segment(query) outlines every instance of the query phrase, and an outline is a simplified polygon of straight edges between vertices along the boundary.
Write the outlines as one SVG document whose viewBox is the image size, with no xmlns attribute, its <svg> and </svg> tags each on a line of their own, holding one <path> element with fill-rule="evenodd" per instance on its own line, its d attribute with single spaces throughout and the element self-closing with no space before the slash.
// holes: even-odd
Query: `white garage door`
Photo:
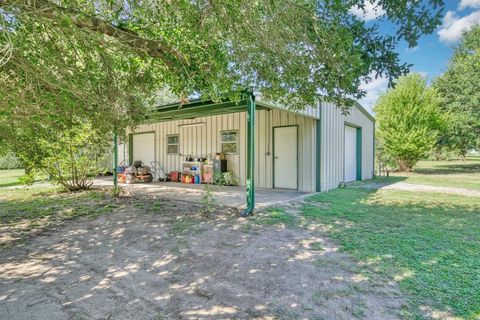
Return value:
<svg viewBox="0 0 480 320">
<path fill-rule="evenodd" d="M 132 162 L 138 160 L 142 160 L 145 165 L 151 166 L 151 162 L 155 160 L 155 137 L 154 133 L 144 133 L 140 134 L 134 134 L 132 138 L 132 143 L 133 151 L 132 153 L 133 157 Z"/>
<path fill-rule="evenodd" d="M 344 160 L 344 182 L 350 182 L 356 180 L 357 166 L 357 129 L 353 127 L 349 126 L 345 126 L 345 142 L 344 147 L 345 145 Z"/>
</svg>

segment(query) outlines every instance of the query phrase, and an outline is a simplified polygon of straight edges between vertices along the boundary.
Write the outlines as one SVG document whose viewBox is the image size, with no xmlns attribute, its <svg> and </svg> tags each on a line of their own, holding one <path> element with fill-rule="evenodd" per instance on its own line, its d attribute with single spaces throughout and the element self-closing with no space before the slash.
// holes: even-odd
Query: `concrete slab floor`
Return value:
<svg viewBox="0 0 480 320">
<path fill-rule="evenodd" d="M 150 183 L 120 184 L 119 185 L 124 189 L 133 193 L 148 195 L 157 195 L 166 198 L 196 202 L 200 202 L 204 192 L 202 184 L 185 184 L 177 182 L 165 182 L 155 181 Z M 291 201 L 301 199 L 314 193 L 300 192 L 295 190 L 260 188 L 256 188 L 256 209 L 260 210 L 271 206 L 278 205 Z M 213 192 L 215 198 L 219 201 L 220 205 L 243 209 L 246 205 L 246 192 L 245 187 L 235 186 L 224 186 Z M 112 186 L 113 182 L 113 177 L 101 177 L 94 180 L 94 185 L 101 186 Z"/>
</svg>

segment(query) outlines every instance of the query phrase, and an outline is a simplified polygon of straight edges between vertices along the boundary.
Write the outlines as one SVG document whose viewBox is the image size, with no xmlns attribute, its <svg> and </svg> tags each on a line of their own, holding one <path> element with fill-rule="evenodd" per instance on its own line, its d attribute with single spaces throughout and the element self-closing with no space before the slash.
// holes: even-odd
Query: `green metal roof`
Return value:
<svg viewBox="0 0 480 320">
<path fill-rule="evenodd" d="M 144 123 L 162 122 L 176 120 L 192 119 L 200 117 L 219 115 L 238 112 L 245 112 L 247 108 L 247 100 L 243 99 L 238 101 L 225 100 L 217 102 L 210 100 L 195 99 L 183 104 L 179 102 L 158 106 L 152 109 L 149 113 Z M 269 109 L 277 109 L 298 114 L 302 116 L 316 119 L 320 119 L 320 114 L 319 109 L 310 108 L 306 108 L 306 110 L 291 110 L 256 98 L 256 110 Z M 353 106 L 358 108 L 367 117 L 373 122 L 375 122 L 375 118 L 357 102 Z"/>
<path fill-rule="evenodd" d="M 246 111 L 247 109 L 247 99 L 236 101 L 223 101 L 217 102 L 201 100 L 194 100 L 182 105 L 179 103 L 175 103 L 156 107 L 150 111 L 146 119 L 146 123 L 170 121 L 174 120 L 191 119 L 206 116 L 210 116 Z M 266 109 L 265 107 L 257 104 L 257 109 Z"/>
</svg>

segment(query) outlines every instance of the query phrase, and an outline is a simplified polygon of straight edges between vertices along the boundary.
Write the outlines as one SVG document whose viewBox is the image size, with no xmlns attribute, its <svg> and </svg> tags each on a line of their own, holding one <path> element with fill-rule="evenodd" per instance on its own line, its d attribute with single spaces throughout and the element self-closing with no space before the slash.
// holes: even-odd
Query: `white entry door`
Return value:
<svg viewBox="0 0 480 320">
<path fill-rule="evenodd" d="M 297 126 L 289 126 L 287 127 L 280 127 L 274 128 L 274 188 L 298 189 L 297 180 L 298 168 L 297 157 L 298 159 L 297 150 Z"/>
<path fill-rule="evenodd" d="M 345 138 L 344 149 L 345 147 L 344 156 L 344 182 L 348 182 L 355 181 L 357 177 L 356 178 L 357 172 L 357 129 L 353 127 L 347 125 L 345 128 Z"/>
<path fill-rule="evenodd" d="M 133 156 L 132 163 L 137 160 L 143 161 L 145 165 L 150 166 L 152 161 L 155 161 L 155 133 L 142 133 L 140 134 L 134 134 L 132 138 L 132 144 L 133 150 L 132 154 Z"/>
</svg>

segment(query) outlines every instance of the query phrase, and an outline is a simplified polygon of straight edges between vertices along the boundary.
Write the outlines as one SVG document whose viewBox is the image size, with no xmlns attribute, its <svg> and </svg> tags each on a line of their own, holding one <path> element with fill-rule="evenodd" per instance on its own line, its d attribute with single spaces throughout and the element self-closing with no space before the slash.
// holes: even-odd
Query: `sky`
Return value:
<svg viewBox="0 0 480 320">
<path fill-rule="evenodd" d="M 409 48 L 407 44 L 403 41 L 399 43 L 397 50 L 401 62 L 404 63 L 412 64 L 411 71 L 420 73 L 427 77 L 429 81 L 442 74 L 446 69 L 450 58 L 454 49 L 461 37 L 462 33 L 468 30 L 473 26 L 480 23 L 480 0 L 445 0 L 444 18 L 441 25 L 430 35 L 423 36 L 419 39 L 417 47 Z M 388 80 L 384 78 L 378 78 L 369 83 L 362 84 L 361 88 L 367 92 L 367 96 L 359 101 L 365 108 L 371 112 L 379 94 L 387 90 Z M 352 9 L 352 13 L 364 20 L 369 24 L 379 24 L 381 32 L 392 32 L 390 25 L 380 20 L 383 13 L 382 9 L 370 3 L 366 0 L 365 12 L 359 9 Z"/>
</svg>

